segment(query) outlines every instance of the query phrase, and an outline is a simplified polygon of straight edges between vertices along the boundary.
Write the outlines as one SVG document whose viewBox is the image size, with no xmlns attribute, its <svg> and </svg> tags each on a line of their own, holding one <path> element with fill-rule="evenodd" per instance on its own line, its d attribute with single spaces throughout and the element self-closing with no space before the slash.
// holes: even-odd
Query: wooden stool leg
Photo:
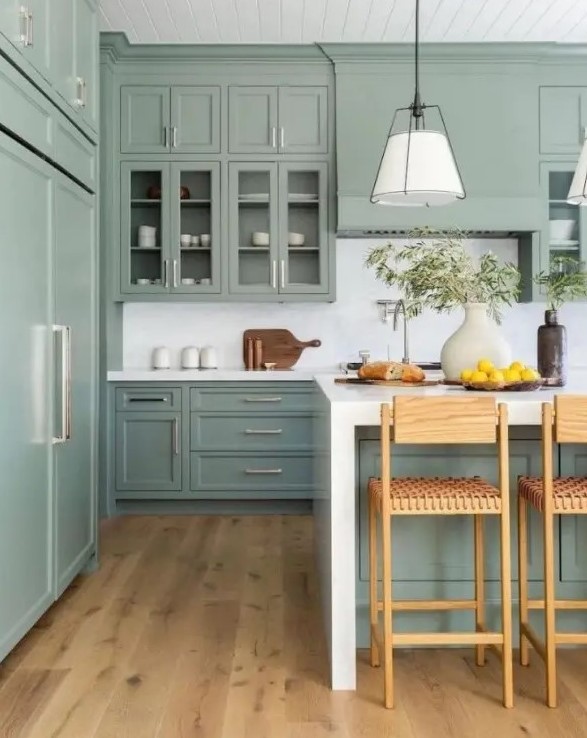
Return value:
<svg viewBox="0 0 587 738">
<path fill-rule="evenodd" d="M 547 697 L 547 706 L 552 707 L 557 707 L 557 683 L 555 629 L 555 606 L 554 573 L 553 515 L 545 511 L 543 515 L 544 533 L 544 594 L 545 606 L 544 610 L 545 620 L 545 657 Z"/>
<path fill-rule="evenodd" d="M 483 515 L 474 515 L 474 537 L 475 559 L 475 589 L 476 611 L 476 631 L 481 631 L 485 625 L 485 578 L 484 555 Z M 485 663 L 485 646 L 479 644 L 475 646 L 476 660 L 476 664 L 482 667 Z"/>
<path fill-rule="evenodd" d="M 376 517 L 377 513 L 376 503 L 373 496 L 369 495 L 368 506 L 369 504 L 369 581 L 370 603 L 370 662 L 373 667 L 379 666 L 380 662 L 379 656 L 379 652 L 374 635 L 374 630 L 378 624 L 377 567 L 377 531 L 376 529 L 377 521 Z"/>
<path fill-rule="evenodd" d="M 529 666 L 529 642 L 522 629 L 522 625 L 528 624 L 528 576 L 527 553 L 528 555 L 527 542 L 528 508 L 526 500 L 522 497 L 518 495 L 518 558 L 519 580 L 520 644 L 520 664 L 523 666 Z"/>
<path fill-rule="evenodd" d="M 504 506 L 500 517 L 501 537 L 500 545 L 501 551 L 501 583 L 503 640 L 502 657 L 503 683 L 503 701 L 504 707 L 509 708 L 513 707 L 513 678 L 512 643 L 511 560 L 510 521 L 509 506 Z"/>
<path fill-rule="evenodd" d="M 383 563 L 383 614 L 384 686 L 385 708 L 394 708 L 393 664 L 392 627 L 392 566 L 391 543 L 391 519 L 389 515 L 382 515 Z"/>
</svg>

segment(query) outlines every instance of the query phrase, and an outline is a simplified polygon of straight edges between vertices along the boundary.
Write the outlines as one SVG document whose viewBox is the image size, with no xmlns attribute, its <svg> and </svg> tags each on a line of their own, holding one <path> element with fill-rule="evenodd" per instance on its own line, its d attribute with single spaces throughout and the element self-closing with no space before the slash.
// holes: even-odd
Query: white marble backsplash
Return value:
<svg viewBox="0 0 587 738">
<path fill-rule="evenodd" d="M 341 239 L 337 241 L 337 301 L 333 303 L 209 303 L 201 304 L 179 303 L 128 303 L 124 304 L 123 353 L 124 369 L 149 368 L 152 347 L 163 345 L 171 348 L 173 367 L 178 367 L 182 347 L 210 345 L 216 346 L 220 368 L 242 367 L 242 332 L 248 328 L 288 328 L 301 340 L 320 338 L 323 345 L 317 349 L 306 349 L 297 365 L 301 368 L 322 368 L 337 365 L 341 361 L 357 360 L 359 349 L 370 349 L 373 358 L 386 358 L 389 349 L 390 358 L 400 360 L 403 352 L 401 331 L 394 334 L 391 324 L 382 323 L 376 300 L 395 298 L 396 294 L 375 279 L 373 272 L 363 267 L 366 251 L 381 240 Z M 446 316 L 428 312 L 409 322 L 410 358 L 417 361 L 438 360 L 443 343 L 462 321 L 461 310 Z M 517 304 L 504 312 L 503 331 L 512 346 L 514 356 L 529 364 L 536 364 L 536 329 L 543 319 L 544 304 Z M 570 366 L 587 367 L 587 303 L 563 306 L 561 320 L 568 328 Z M 470 249 L 480 253 L 489 249 L 511 261 L 517 261 L 517 241 L 509 239 L 468 241 Z"/>
</svg>

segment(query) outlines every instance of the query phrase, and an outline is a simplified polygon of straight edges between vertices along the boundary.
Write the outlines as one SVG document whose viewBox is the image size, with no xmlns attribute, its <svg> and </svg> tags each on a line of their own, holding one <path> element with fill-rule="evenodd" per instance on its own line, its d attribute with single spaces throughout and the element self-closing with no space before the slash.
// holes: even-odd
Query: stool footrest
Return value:
<svg viewBox="0 0 587 738">
<path fill-rule="evenodd" d="M 482 645 L 503 644 L 503 636 L 501 633 L 489 632 L 479 632 L 475 633 L 467 632 L 433 633 L 402 633 L 392 633 L 392 641 L 393 645 L 429 646 L 452 645 Z"/>
<path fill-rule="evenodd" d="M 472 610 L 476 609 L 476 600 L 401 600 L 392 602 L 392 611 L 424 611 L 457 610 Z M 379 601 L 377 605 L 379 611 L 383 611 L 383 602 Z"/>
<path fill-rule="evenodd" d="M 587 600 L 555 600 L 554 605 L 556 610 L 587 610 Z M 528 609 L 533 610 L 540 610 L 545 608 L 545 604 L 543 599 L 532 599 L 527 602 Z"/>
</svg>

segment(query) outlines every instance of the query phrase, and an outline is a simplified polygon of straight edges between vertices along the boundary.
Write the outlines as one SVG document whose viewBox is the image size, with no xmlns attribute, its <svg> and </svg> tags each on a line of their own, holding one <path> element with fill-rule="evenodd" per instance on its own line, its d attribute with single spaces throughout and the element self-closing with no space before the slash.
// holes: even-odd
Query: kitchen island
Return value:
<svg viewBox="0 0 587 738">
<path fill-rule="evenodd" d="M 330 657 L 331 685 L 334 690 L 354 690 L 356 686 L 356 651 L 361 613 L 366 611 L 366 578 L 368 562 L 365 548 L 365 479 L 379 471 L 378 442 L 381 402 L 391 402 L 395 394 L 416 393 L 420 396 L 463 396 L 462 388 L 441 385 L 417 389 L 335 384 L 333 376 L 316 376 L 317 395 L 315 425 L 317 491 L 314 502 L 317 556 L 323 609 Z M 397 598 L 465 596 L 471 588 L 473 549 L 469 542 L 468 520 L 456 516 L 450 521 L 427 518 L 423 521 L 404 520 L 393 545 L 400 544 L 395 574 Z M 517 474 L 540 474 L 540 439 L 541 403 L 552 402 L 556 393 L 587 394 L 587 371 L 573 372 L 566 388 L 528 393 L 505 392 L 495 393 L 496 400 L 508 404 L 510 435 L 511 497 L 515 500 Z M 395 471 L 399 476 L 413 475 L 428 476 L 443 475 L 464 476 L 476 473 L 495 480 L 495 447 L 448 446 L 400 447 L 394 457 Z M 587 576 L 587 549 L 585 527 L 581 536 L 579 527 L 583 522 L 569 516 L 560 525 L 559 585 L 566 597 L 585 592 Z M 587 452 L 581 446 L 565 447 L 554 472 L 587 475 Z M 533 535 L 530 542 L 530 569 L 531 587 L 540 588 L 540 536 Z M 488 525 L 487 554 L 488 603 L 491 607 L 494 566 L 490 552 L 497 547 L 496 531 Z M 445 629 L 453 624 L 445 612 L 437 616 Z M 425 526 L 419 529 L 410 527 L 413 521 Z"/>
</svg>

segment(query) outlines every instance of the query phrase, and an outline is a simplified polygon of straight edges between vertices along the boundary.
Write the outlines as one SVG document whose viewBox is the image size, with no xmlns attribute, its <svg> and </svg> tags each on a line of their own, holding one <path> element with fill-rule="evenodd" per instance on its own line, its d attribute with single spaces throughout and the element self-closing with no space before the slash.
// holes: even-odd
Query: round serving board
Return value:
<svg viewBox="0 0 587 738">
<path fill-rule="evenodd" d="M 432 386 L 437 386 L 440 382 L 436 380 L 426 380 L 416 383 L 403 382 L 399 380 L 388 380 L 366 379 L 352 377 L 350 378 L 335 378 L 334 382 L 338 384 L 361 385 L 380 385 L 394 387 L 400 387 L 404 389 Z"/>
<path fill-rule="evenodd" d="M 464 389 L 472 391 L 512 392 L 527 392 L 540 390 L 543 385 L 544 381 L 542 379 L 533 381 L 523 381 L 512 383 L 497 383 L 488 381 L 479 383 L 461 383 Z"/>
</svg>

